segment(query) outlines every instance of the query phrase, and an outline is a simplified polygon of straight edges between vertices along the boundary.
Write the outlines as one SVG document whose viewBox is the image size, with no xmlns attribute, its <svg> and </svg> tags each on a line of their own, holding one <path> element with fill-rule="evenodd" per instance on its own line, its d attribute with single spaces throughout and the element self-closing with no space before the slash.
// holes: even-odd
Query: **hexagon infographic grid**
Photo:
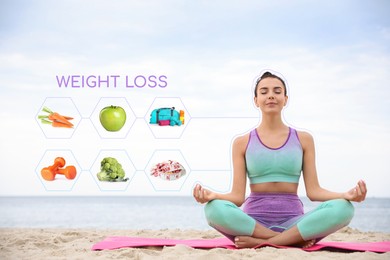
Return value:
<svg viewBox="0 0 390 260">
<path fill-rule="evenodd" d="M 129 103 L 125 97 L 101 97 L 93 110 L 91 117 L 83 118 L 82 117 L 71 97 L 47 97 L 42 104 L 37 113 L 35 119 L 41 129 L 44 136 L 48 139 L 71 139 L 81 120 L 85 119 L 90 120 L 93 126 L 101 139 L 122 139 L 126 138 L 137 118 L 134 113 Z M 101 191 L 126 191 L 136 172 L 136 168 L 126 150 L 122 149 L 103 149 L 98 152 L 93 164 L 89 167 L 89 171 L 93 180 Z M 154 151 L 144 169 L 145 174 L 151 185 L 156 192 L 169 191 L 180 191 L 191 172 L 190 166 L 189 166 L 180 150 L 163 150 L 159 149 Z M 156 139 L 177 139 L 181 137 L 191 118 L 190 114 L 182 101 L 179 97 L 157 97 L 153 101 L 143 119 Z M 35 170 L 37 175 L 46 191 L 71 191 L 81 172 L 84 168 L 80 167 L 71 150 L 51 149 L 46 149 L 42 157 Z M 99 120 L 99 114 L 102 108 L 113 105 L 120 106 L 126 110 L 126 123 L 120 131 L 116 132 L 110 132 L 105 130 L 102 126 Z M 63 156 L 71 164 L 75 165 L 78 174 L 74 180 L 66 180 L 65 176 L 56 176 L 55 180 L 51 181 L 47 181 L 42 178 L 41 173 L 42 168 L 52 165 L 56 156 Z M 100 161 L 106 157 L 114 157 L 121 163 L 128 179 L 126 182 L 103 182 L 98 180 L 97 174 L 100 170 Z M 153 164 L 168 160 L 173 160 L 178 162 L 185 168 L 186 174 L 177 180 L 171 181 L 167 181 L 150 175 L 150 169 Z M 153 125 L 149 123 L 150 115 L 154 109 L 162 108 L 163 107 L 174 107 L 177 111 L 182 110 L 184 114 L 185 121 L 182 125 L 168 126 Z M 39 115 L 48 114 L 41 110 L 45 107 L 49 107 L 52 111 L 74 118 L 70 121 L 74 124 L 73 128 L 58 128 L 46 124 L 42 124 Z"/>
</svg>

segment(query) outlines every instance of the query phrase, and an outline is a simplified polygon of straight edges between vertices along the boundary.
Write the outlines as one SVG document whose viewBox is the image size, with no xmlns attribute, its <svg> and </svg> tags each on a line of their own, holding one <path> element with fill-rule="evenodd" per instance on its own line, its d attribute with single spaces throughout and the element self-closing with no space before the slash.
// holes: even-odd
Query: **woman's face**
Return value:
<svg viewBox="0 0 390 260">
<path fill-rule="evenodd" d="M 275 78 L 266 78 L 261 80 L 258 84 L 257 91 L 257 97 L 254 98 L 254 101 L 257 107 L 259 107 L 263 112 L 268 113 L 273 113 L 278 112 L 279 114 L 287 103 L 288 98 L 285 94 L 284 88 L 282 83 L 279 79 Z"/>
</svg>

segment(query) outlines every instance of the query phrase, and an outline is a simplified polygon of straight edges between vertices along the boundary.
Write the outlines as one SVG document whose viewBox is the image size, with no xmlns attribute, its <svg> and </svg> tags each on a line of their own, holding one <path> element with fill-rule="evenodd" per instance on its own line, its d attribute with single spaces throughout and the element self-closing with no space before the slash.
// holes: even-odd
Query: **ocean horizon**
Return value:
<svg viewBox="0 0 390 260">
<path fill-rule="evenodd" d="M 203 210 L 204 205 L 199 204 L 190 196 L 160 196 L 87 196 L 16 196 L 14 197 L 0 197 L 0 209 L 2 216 L 0 223 L 0 228 L 73 228 L 100 229 L 149 229 L 153 230 L 170 229 L 186 229 L 205 230 L 210 229 L 205 218 Z M 349 226 L 362 231 L 382 232 L 390 233 L 390 198 L 367 198 L 363 203 L 352 203 L 355 207 L 355 215 Z M 305 197 L 300 197 L 304 205 L 305 212 L 314 209 L 320 202 L 311 202 Z"/>
</svg>

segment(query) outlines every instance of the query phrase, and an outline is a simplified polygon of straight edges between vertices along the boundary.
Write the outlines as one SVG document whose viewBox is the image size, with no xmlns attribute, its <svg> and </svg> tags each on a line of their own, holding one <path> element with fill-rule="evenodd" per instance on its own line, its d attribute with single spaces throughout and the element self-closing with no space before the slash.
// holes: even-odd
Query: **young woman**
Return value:
<svg viewBox="0 0 390 260">
<path fill-rule="evenodd" d="M 260 125 L 249 133 L 234 140 L 232 153 L 234 178 L 231 192 L 226 194 L 220 194 L 204 188 L 198 184 L 193 191 L 193 195 L 197 202 L 206 203 L 205 212 L 209 225 L 223 234 L 233 241 L 238 248 L 249 248 L 264 243 L 310 247 L 317 241 L 345 226 L 351 221 L 354 213 L 354 208 L 350 201 L 360 202 L 365 199 L 367 190 L 365 182 L 360 180 L 355 187 L 344 193 L 331 192 L 321 187 L 318 181 L 315 163 L 315 151 L 313 139 L 309 133 L 296 130 L 284 124 L 282 117 L 282 111 L 288 100 L 286 85 L 282 78 L 269 72 L 265 72 L 256 82 L 254 94 L 254 101 L 257 107 L 261 110 L 262 118 Z M 323 202 L 316 209 L 304 214 L 302 203 L 297 195 L 298 184 L 302 172 L 307 195 L 310 200 Z M 249 180 L 251 192 L 246 200 L 245 193 L 247 176 Z M 239 208 L 243 204 L 243 210 Z"/>
</svg>

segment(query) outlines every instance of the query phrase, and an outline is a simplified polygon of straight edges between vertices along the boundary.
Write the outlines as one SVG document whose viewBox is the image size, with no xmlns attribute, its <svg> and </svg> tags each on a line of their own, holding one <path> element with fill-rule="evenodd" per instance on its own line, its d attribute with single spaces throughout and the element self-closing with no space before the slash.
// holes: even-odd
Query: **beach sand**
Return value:
<svg viewBox="0 0 390 260">
<path fill-rule="evenodd" d="M 188 239 L 211 238 L 222 237 L 219 233 L 213 230 L 204 231 L 171 229 L 161 230 L 103 230 L 81 229 L 42 229 L 20 228 L 0 228 L 0 259 L 172 259 L 176 260 L 181 259 L 267 259 L 275 258 L 280 259 L 307 259 L 311 258 L 320 259 L 390 259 L 390 253 L 380 254 L 368 252 L 359 252 L 349 253 L 324 251 L 308 252 L 298 249 L 278 249 L 270 247 L 266 247 L 259 249 L 251 249 L 231 250 L 218 248 L 209 250 L 195 249 L 182 245 L 160 248 L 126 248 L 115 250 L 92 251 L 91 248 L 93 244 L 102 240 L 108 236 L 132 236 L 165 238 Z M 390 240 L 390 233 L 362 232 L 347 227 L 327 237 L 324 241 L 369 242 Z"/>
</svg>

